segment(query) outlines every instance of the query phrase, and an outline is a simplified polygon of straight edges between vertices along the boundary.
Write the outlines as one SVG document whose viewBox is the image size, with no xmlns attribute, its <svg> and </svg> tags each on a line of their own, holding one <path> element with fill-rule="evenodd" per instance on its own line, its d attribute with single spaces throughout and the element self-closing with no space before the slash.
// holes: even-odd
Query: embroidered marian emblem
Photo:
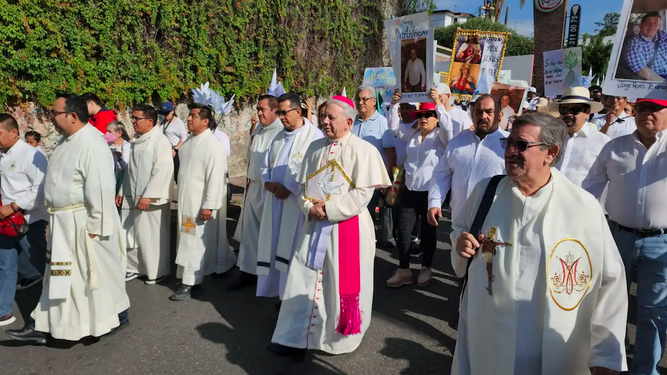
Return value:
<svg viewBox="0 0 667 375">
<path fill-rule="evenodd" d="M 573 239 L 566 238 L 559 241 L 554 248 L 550 256 L 547 270 L 550 293 L 553 300 L 560 308 L 566 311 L 570 311 L 577 308 L 587 293 L 591 284 L 593 271 L 591 260 L 588 251 L 580 241 Z"/>
<path fill-rule="evenodd" d="M 296 153 L 292 155 L 288 163 L 288 168 L 289 168 L 292 175 L 296 175 L 298 172 L 302 163 L 304 156 L 301 152 L 296 152 Z"/>
</svg>

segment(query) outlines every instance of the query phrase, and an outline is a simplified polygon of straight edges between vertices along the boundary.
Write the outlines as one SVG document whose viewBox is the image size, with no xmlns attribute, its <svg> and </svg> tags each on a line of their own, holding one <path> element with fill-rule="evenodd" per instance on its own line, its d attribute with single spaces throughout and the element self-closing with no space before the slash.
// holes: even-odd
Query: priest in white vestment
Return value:
<svg viewBox="0 0 667 375">
<path fill-rule="evenodd" d="M 488 195 L 488 214 L 477 219 L 487 187 L 494 180 L 486 179 L 479 183 L 453 223 L 452 243 L 456 244 L 452 255 L 452 266 L 457 276 L 469 275 L 461 306 L 458 337 L 451 374 L 472 375 L 502 374 L 583 375 L 617 374 L 627 369 L 624 343 L 628 303 L 624 268 L 601 207 L 595 198 L 571 182 L 553 166 L 558 160 L 568 131 L 562 121 L 549 115 L 536 113 L 517 118 L 508 137 L 501 140 L 504 147 L 507 174 L 498 184 L 494 194 Z"/>
<path fill-rule="evenodd" d="M 63 137 L 51 157 L 45 178 L 45 200 L 50 216 L 48 250 L 49 254 L 40 301 L 31 316 L 34 321 L 29 321 L 22 330 L 7 332 L 15 339 L 45 344 L 47 332 L 54 338 L 73 341 L 89 336 L 99 337 L 126 325 L 129 321 L 128 316 L 129 300 L 125 290 L 124 272 L 126 267 L 125 243 L 114 199 L 116 187 L 113 158 L 102 134 L 88 122 L 86 102 L 74 94 L 55 100 L 50 112 L 56 129 Z"/>
<path fill-rule="evenodd" d="M 263 213 L 264 191 L 261 168 L 264 162 L 269 147 L 276 136 L 283 128 L 283 124 L 276 115 L 277 105 L 277 99 L 269 94 L 259 98 L 257 109 L 260 126 L 256 127 L 251 136 L 247 159 L 248 157 L 247 184 L 244 199 L 244 204 L 239 222 L 237 226 L 237 232 L 234 237 L 241 242 L 238 257 L 238 265 L 242 273 L 240 278 L 236 280 L 229 286 L 228 290 L 236 290 L 252 284 L 256 281 L 260 226 Z"/>
<path fill-rule="evenodd" d="M 303 357 L 306 349 L 319 350 L 332 354 L 350 353 L 359 346 L 371 320 L 373 292 L 373 272 L 375 249 L 374 227 L 367 206 L 377 188 L 389 187 L 391 183 L 380 154 L 374 146 L 350 133 L 356 114 L 352 101 L 344 96 L 336 96 L 329 101 L 322 129 L 327 137 L 313 142 L 306 153 L 296 180 L 300 186 L 298 200 L 301 211 L 307 216 L 300 242 L 289 267 L 284 296 L 278 320 L 269 349 L 279 355 Z M 276 268 L 285 272 L 286 264 L 276 262 Z"/>
<path fill-rule="evenodd" d="M 180 166 L 178 180 L 178 214 L 179 226 L 176 262 L 177 266 L 177 278 L 182 279 L 181 287 L 169 298 L 175 301 L 182 301 L 190 298 L 193 287 L 201 283 L 204 276 L 215 273 L 220 274 L 227 272 L 235 265 L 236 258 L 229 245 L 226 228 L 227 206 L 227 198 L 226 180 L 227 162 L 226 153 L 220 142 L 209 129 L 209 123 L 215 121 L 210 107 L 192 107 L 187 122 L 188 129 L 191 133 L 179 150 Z"/>
<path fill-rule="evenodd" d="M 276 261 L 288 266 L 299 240 L 305 216 L 301 211 L 298 202 L 299 185 L 296 181 L 297 174 L 310 143 L 323 137 L 323 133 L 308 120 L 301 116 L 301 100 L 297 94 L 287 93 L 278 98 L 278 113 L 284 128 L 276 137 L 270 146 L 261 170 L 264 187 L 265 200 L 259 237 L 259 246 L 257 266 L 258 274 L 257 296 L 272 297 L 283 296 L 287 273 L 276 268 Z"/>
<path fill-rule="evenodd" d="M 170 274 L 170 220 L 171 214 L 169 196 L 174 167 L 171 144 L 160 128 L 155 126 L 157 122 L 157 112 L 152 106 L 140 105 L 134 108 L 132 118 L 135 134 L 131 147 L 126 174 L 115 202 L 122 208 L 123 229 L 126 233 L 128 263 L 125 281 L 130 281 L 141 275 L 146 276 L 146 285 L 154 285 Z"/>
</svg>

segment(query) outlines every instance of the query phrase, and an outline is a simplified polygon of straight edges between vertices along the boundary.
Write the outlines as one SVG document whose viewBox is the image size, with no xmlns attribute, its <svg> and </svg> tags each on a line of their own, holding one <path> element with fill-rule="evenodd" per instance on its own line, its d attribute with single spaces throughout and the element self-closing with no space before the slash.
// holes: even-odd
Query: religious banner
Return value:
<svg viewBox="0 0 667 375">
<path fill-rule="evenodd" d="M 582 74 L 582 51 L 581 47 L 575 47 L 560 50 L 548 51 L 544 52 L 544 84 L 545 96 L 551 98 L 555 98 L 563 94 L 566 88 L 580 86 Z"/>
<path fill-rule="evenodd" d="M 624 0 L 606 76 L 603 85 L 604 94 L 615 96 L 622 96 L 634 98 L 647 98 L 663 100 L 667 100 L 667 28 L 665 20 L 667 16 L 667 0 Z"/>
<path fill-rule="evenodd" d="M 383 101 L 386 103 L 390 103 L 392 99 L 391 98 L 396 87 L 396 80 L 393 69 L 392 67 L 378 67 L 376 68 L 366 68 L 363 80 L 363 86 L 370 86 L 376 89 L 378 93 L 382 96 Z"/>
<path fill-rule="evenodd" d="M 565 1 L 563 0 L 535 0 L 535 5 L 538 10 L 546 13 L 554 11 L 557 8 Z"/>
<path fill-rule="evenodd" d="M 431 101 L 429 91 L 433 85 L 434 69 L 434 38 L 433 31 L 428 13 L 420 13 L 397 18 L 396 40 L 393 63 L 394 73 L 398 88 L 402 94 L 401 102 L 426 102 Z"/>
<path fill-rule="evenodd" d="M 477 30 L 468 30 L 458 29 L 452 51 L 452 60 L 449 73 L 449 84 L 453 97 L 460 100 L 467 101 L 477 94 L 487 94 L 491 92 L 493 82 L 497 81 L 504 57 L 506 41 L 510 33 L 498 32 L 489 32 Z"/>
</svg>

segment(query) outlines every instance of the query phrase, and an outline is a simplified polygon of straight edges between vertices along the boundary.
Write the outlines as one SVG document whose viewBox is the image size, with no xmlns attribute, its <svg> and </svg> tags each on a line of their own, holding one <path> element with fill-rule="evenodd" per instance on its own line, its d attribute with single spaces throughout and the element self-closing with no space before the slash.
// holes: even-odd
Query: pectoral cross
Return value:
<svg viewBox="0 0 667 375">
<path fill-rule="evenodd" d="M 196 223 L 191 222 L 192 218 L 188 217 L 187 218 L 186 222 L 184 222 L 183 221 L 182 226 L 186 228 L 184 228 L 185 233 L 190 233 L 191 228 L 196 227 Z"/>
<path fill-rule="evenodd" d="M 486 236 L 482 244 L 482 253 L 486 266 L 488 278 L 488 283 L 487 290 L 489 295 L 493 295 L 492 283 L 494 279 L 493 270 L 493 257 L 497 251 L 497 246 L 512 246 L 512 243 L 502 242 L 496 242 L 495 238 L 498 227 L 490 227 L 488 236 Z"/>
</svg>

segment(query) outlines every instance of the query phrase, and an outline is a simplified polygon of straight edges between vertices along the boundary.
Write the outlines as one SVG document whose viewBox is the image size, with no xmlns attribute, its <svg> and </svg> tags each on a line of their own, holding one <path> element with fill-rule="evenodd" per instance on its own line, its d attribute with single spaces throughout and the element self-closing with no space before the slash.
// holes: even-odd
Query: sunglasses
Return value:
<svg viewBox="0 0 667 375">
<path fill-rule="evenodd" d="M 414 114 L 414 116 L 416 119 L 420 119 L 424 118 L 428 119 L 429 118 L 436 117 L 436 114 L 433 112 L 426 112 L 422 113 L 418 113 Z"/>
<path fill-rule="evenodd" d="M 546 144 L 543 142 L 531 142 L 523 140 L 514 140 L 510 138 L 501 138 L 500 141 L 501 147 L 506 150 L 509 147 L 514 147 L 520 152 L 525 152 L 528 148 L 538 146 L 542 146 Z"/>
<path fill-rule="evenodd" d="M 559 113 L 562 115 L 566 115 L 571 114 L 575 116 L 583 112 L 584 112 L 590 108 L 589 106 L 581 106 L 571 107 L 563 106 L 559 106 Z"/>
<path fill-rule="evenodd" d="M 276 114 L 279 116 L 285 116 L 289 113 L 298 109 L 300 108 L 293 108 L 286 111 L 279 111 L 281 110 L 276 111 Z"/>
<path fill-rule="evenodd" d="M 640 102 L 635 104 L 635 110 L 636 114 L 637 112 L 641 113 L 647 111 L 654 113 L 659 111 L 667 107 L 664 107 L 652 102 Z"/>
</svg>

